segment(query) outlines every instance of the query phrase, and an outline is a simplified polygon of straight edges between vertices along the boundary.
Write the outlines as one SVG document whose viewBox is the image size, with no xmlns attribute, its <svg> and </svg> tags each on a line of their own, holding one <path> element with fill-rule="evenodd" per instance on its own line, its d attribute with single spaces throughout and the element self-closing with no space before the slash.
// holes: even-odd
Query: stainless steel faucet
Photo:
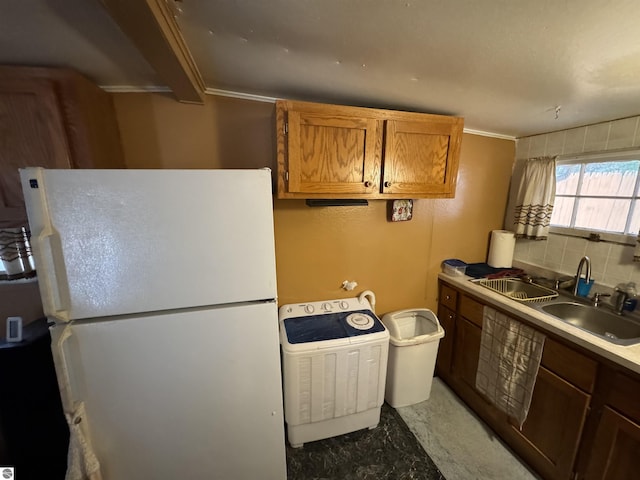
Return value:
<svg viewBox="0 0 640 480">
<path fill-rule="evenodd" d="M 581 276 L 583 265 L 587 264 L 586 265 L 585 280 L 586 285 L 590 283 L 591 277 L 591 268 L 590 259 L 587 255 L 581 258 L 579 263 L 575 279 L 575 283 L 573 287 L 573 295 L 578 295 L 578 289 L 579 281 Z"/>
</svg>

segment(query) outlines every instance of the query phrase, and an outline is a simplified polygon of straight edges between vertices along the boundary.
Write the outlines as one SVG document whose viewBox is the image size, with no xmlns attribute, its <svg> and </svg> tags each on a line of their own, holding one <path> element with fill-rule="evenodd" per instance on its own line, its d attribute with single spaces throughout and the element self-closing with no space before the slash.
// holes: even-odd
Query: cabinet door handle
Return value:
<svg viewBox="0 0 640 480">
<path fill-rule="evenodd" d="M 371 187 L 372 183 L 369 181 L 365 181 L 364 184 L 365 187 L 367 188 Z"/>
<path fill-rule="evenodd" d="M 446 300 L 450 300 L 451 299 L 450 295 L 446 294 L 448 295 L 445 296 Z"/>
<path fill-rule="evenodd" d="M 386 187 L 390 187 L 392 185 L 391 182 L 387 181 L 385 183 L 384 181 L 384 186 Z"/>
</svg>

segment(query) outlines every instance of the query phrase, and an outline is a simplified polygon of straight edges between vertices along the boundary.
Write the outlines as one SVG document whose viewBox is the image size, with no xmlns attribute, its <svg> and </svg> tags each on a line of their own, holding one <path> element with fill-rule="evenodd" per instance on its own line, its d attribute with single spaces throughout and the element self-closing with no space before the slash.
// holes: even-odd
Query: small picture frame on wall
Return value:
<svg viewBox="0 0 640 480">
<path fill-rule="evenodd" d="M 389 201 L 389 218 L 391 222 L 407 221 L 411 220 L 412 216 L 413 206 L 413 200 L 395 200 Z"/>
</svg>

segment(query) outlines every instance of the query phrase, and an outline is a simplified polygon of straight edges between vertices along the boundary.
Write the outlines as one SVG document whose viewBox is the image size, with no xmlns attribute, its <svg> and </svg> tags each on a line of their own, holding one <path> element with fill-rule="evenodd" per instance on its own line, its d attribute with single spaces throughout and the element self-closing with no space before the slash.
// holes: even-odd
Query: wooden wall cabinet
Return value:
<svg viewBox="0 0 640 480">
<path fill-rule="evenodd" d="M 282 100 L 276 103 L 276 122 L 278 169 L 278 198 L 354 198 L 379 199 L 454 197 L 463 127 L 463 118 L 426 114 Z"/>
<path fill-rule="evenodd" d="M 486 400 L 475 388 L 475 376 L 477 369 L 482 327 L 482 313 L 484 303 L 440 280 L 439 319 L 446 315 L 443 325 L 452 345 L 437 355 L 438 375 L 531 466 L 545 479 L 629 479 L 636 474 L 634 469 L 629 469 L 640 453 L 640 408 L 636 400 L 640 392 L 640 382 L 619 374 L 601 374 L 603 367 L 599 359 L 551 336 L 547 336 L 528 416 L 521 430 L 509 419 Z M 600 381 L 602 377 L 616 380 Z"/>
<path fill-rule="evenodd" d="M 30 67 L 0 66 L 0 228 L 26 225 L 26 216 L 18 172 L 19 168 L 34 166 L 53 168 L 125 168 L 114 107 L 110 96 L 81 75 L 71 70 Z"/>
</svg>

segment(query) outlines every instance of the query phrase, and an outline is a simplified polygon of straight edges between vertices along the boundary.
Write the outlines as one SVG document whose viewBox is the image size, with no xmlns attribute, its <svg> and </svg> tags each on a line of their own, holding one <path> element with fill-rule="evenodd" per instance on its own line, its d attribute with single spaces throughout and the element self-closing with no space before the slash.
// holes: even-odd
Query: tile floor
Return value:
<svg viewBox="0 0 640 480">
<path fill-rule="evenodd" d="M 396 409 L 447 480 L 536 480 L 540 478 L 529 470 L 520 459 L 497 438 L 493 433 L 437 376 L 433 381 L 430 400 L 411 406 Z"/>
<path fill-rule="evenodd" d="M 426 453 L 415 436 L 409 429 L 396 410 L 385 403 L 381 409 L 380 421 L 376 428 L 359 430 L 354 432 L 327 439 L 306 443 L 300 448 L 287 447 L 287 480 L 446 480 Z"/>
</svg>

